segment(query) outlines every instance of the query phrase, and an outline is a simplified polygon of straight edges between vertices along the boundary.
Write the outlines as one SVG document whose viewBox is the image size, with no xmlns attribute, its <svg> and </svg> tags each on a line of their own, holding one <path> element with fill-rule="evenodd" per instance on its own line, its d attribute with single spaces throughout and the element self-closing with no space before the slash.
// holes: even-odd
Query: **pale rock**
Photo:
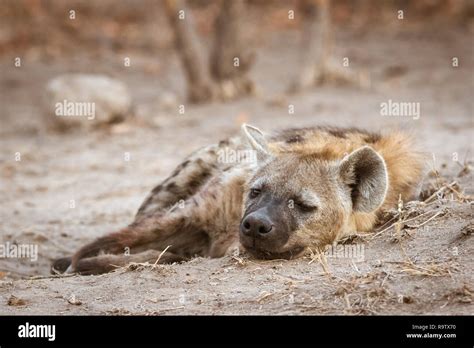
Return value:
<svg viewBox="0 0 474 348">
<path fill-rule="evenodd" d="M 124 119 L 131 114 L 132 104 L 132 100 L 127 86 L 122 82 L 104 75 L 86 74 L 67 74 L 56 77 L 48 82 L 46 88 L 46 115 L 48 124 L 61 129 L 76 127 L 94 128 L 100 125 L 113 123 Z"/>
</svg>

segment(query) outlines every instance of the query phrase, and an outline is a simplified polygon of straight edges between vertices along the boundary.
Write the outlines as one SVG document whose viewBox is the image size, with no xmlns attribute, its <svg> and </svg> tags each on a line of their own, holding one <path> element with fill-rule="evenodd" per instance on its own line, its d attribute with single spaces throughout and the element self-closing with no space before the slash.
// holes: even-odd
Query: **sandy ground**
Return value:
<svg viewBox="0 0 474 348">
<path fill-rule="evenodd" d="M 12 57 L 4 56 L 0 62 L 1 117 L 0 150 L 0 242 L 34 243 L 40 247 L 36 263 L 26 259 L 0 259 L 0 314 L 384 314 L 472 314 L 474 247 L 472 240 L 473 212 L 468 196 L 473 194 L 472 173 L 458 175 L 462 167 L 452 159 L 456 152 L 461 163 L 472 161 L 474 62 L 471 31 L 446 29 L 441 31 L 384 31 L 365 34 L 355 40 L 348 34 L 339 33 L 334 57 L 351 57 L 351 69 L 367 72 L 371 79 L 371 88 L 324 86 L 295 96 L 284 95 L 284 91 L 295 72 L 298 47 L 295 33 L 276 33 L 263 42 L 253 74 L 260 89 L 259 96 L 223 104 L 215 103 L 202 106 L 187 105 L 184 101 L 184 84 L 178 63 L 171 51 L 164 51 L 157 57 L 132 54 L 132 68 L 123 68 L 121 56 L 98 57 L 83 51 L 68 58 L 54 61 L 27 56 L 21 69 L 13 68 Z M 215 259 L 198 258 L 183 264 L 123 268 L 107 275 L 55 277 L 48 276 L 52 259 L 68 255 L 88 241 L 129 223 L 147 192 L 170 172 L 184 156 L 198 147 L 234 134 L 243 121 L 268 129 L 323 124 L 364 127 L 373 130 L 400 128 L 414 133 L 422 149 L 435 155 L 433 165 L 439 172 L 438 184 L 456 182 L 461 195 L 452 192 L 428 205 L 413 204 L 403 209 L 412 218 L 399 234 L 387 224 L 374 233 L 346 242 L 364 246 L 364 260 L 308 257 L 297 260 L 258 261 L 242 257 Z M 104 73 L 123 79 L 132 90 L 137 119 L 106 129 L 78 131 L 65 135 L 46 132 L 42 116 L 41 97 L 47 80 L 64 72 L 89 72 Z M 421 118 L 380 116 L 380 103 L 388 100 L 421 102 Z M 184 115 L 179 114 L 172 100 L 187 107 Z M 450 63 L 453 56 L 460 57 L 460 66 L 454 69 Z M 288 114 L 287 104 L 294 104 L 295 114 Z M 131 152 L 131 161 L 124 161 L 124 152 Z M 15 152 L 21 152 L 21 162 L 15 161 Z M 75 200 L 75 208 L 69 208 L 70 200 Z"/>
</svg>

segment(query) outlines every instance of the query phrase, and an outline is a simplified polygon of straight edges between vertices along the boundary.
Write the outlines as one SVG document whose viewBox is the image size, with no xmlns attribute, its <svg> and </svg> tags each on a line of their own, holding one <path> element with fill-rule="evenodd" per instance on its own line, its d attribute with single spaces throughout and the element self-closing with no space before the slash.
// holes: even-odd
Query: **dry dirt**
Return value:
<svg viewBox="0 0 474 348">
<path fill-rule="evenodd" d="M 259 96 L 223 104 L 217 103 L 200 106 L 187 105 L 184 101 L 184 83 L 179 65 L 172 51 L 164 50 L 156 58 L 132 53 L 132 67 L 122 67 L 123 57 L 117 54 L 98 56 L 83 50 L 61 59 L 42 59 L 34 52 L 25 57 L 22 68 L 13 68 L 13 56 L 3 56 L 0 61 L 1 120 L 0 147 L 0 242 L 34 243 L 39 245 L 39 256 L 36 262 L 24 259 L 0 259 L 0 314 L 354 314 L 473 314 L 472 294 L 474 261 L 472 196 L 473 192 L 472 172 L 461 173 L 463 163 L 472 163 L 474 60 L 471 29 L 392 30 L 365 33 L 356 40 L 350 34 L 339 33 L 335 50 L 335 57 L 350 57 L 351 69 L 365 70 L 372 80 L 369 88 L 325 86 L 292 97 L 283 93 L 296 69 L 298 46 L 295 32 L 275 33 L 263 41 L 253 75 L 260 88 Z M 129 223 L 149 190 L 161 180 L 193 149 L 235 133 L 243 121 L 268 129 L 323 124 L 364 127 L 373 130 L 400 128 L 413 132 L 423 150 L 436 156 L 432 164 L 441 176 L 424 187 L 456 181 L 455 192 L 450 190 L 427 205 L 411 203 L 403 208 L 402 218 L 415 219 L 387 229 L 397 218 L 375 232 L 346 242 L 364 245 L 364 260 L 309 257 L 288 261 L 259 261 L 242 257 L 215 259 L 198 258 L 183 264 L 129 267 L 101 276 L 50 277 L 49 267 L 52 260 L 69 254 L 94 238 Z M 66 135 L 47 132 L 43 124 L 41 98 L 46 80 L 64 72 L 89 72 L 104 73 L 120 78 L 130 86 L 135 103 L 136 119 L 108 128 L 90 132 L 78 131 Z M 421 102 L 421 118 L 380 116 L 380 103 L 388 100 Z M 185 115 L 179 114 L 174 101 L 186 105 Z M 460 66 L 454 69 L 450 63 L 453 56 L 460 57 Z M 287 104 L 294 104 L 295 114 L 288 114 Z M 130 162 L 124 161 L 124 152 L 131 152 Z M 15 152 L 21 152 L 21 162 L 15 161 Z M 68 208 L 71 199 L 77 204 L 74 209 Z M 452 160 L 456 152 L 462 165 Z"/>
</svg>

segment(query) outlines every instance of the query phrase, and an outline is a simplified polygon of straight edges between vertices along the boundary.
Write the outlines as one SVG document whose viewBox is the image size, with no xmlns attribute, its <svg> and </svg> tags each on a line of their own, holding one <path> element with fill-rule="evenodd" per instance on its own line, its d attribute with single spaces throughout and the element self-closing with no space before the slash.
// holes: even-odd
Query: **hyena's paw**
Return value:
<svg viewBox="0 0 474 348">
<path fill-rule="evenodd" d="M 82 259 L 78 261 L 73 270 L 72 263 L 72 257 L 66 257 L 58 259 L 54 261 L 51 267 L 51 274 L 55 275 L 69 273 L 76 273 L 84 275 L 97 274 L 109 272 L 117 267 L 113 265 L 114 261 L 118 261 L 118 263 L 122 263 L 120 258 L 115 257 L 115 258 L 111 255 L 104 255 L 102 256 Z"/>
<path fill-rule="evenodd" d="M 50 272 L 55 275 L 58 274 L 62 274 L 66 272 L 70 266 L 72 261 L 72 257 L 63 257 L 65 258 L 60 258 L 55 260 L 51 266 Z"/>
<path fill-rule="evenodd" d="M 94 275 L 98 274 L 107 273 L 117 268 L 126 264 L 125 258 L 120 256 L 114 255 L 104 255 L 100 256 L 82 259 L 78 261 L 73 269 L 71 269 L 71 273 L 77 273 L 83 275 Z"/>
<path fill-rule="evenodd" d="M 225 253 L 226 256 L 234 256 L 232 257 L 240 256 L 244 251 L 242 247 L 239 242 L 236 242 L 227 248 L 227 249 Z"/>
<path fill-rule="evenodd" d="M 137 254 L 125 255 L 116 255 L 108 254 L 87 258 L 81 259 L 77 261 L 74 268 L 69 271 L 72 273 L 77 273 L 83 275 L 95 275 L 110 272 L 118 268 L 126 266 L 130 263 L 167 264 L 177 262 L 185 261 L 188 259 L 170 252 L 165 252 L 158 250 L 149 250 Z"/>
</svg>

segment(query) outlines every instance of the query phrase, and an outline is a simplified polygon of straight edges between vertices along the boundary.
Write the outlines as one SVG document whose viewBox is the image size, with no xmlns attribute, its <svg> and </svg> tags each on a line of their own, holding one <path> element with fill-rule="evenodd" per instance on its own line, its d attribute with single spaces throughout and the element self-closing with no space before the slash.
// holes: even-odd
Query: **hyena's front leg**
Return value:
<svg viewBox="0 0 474 348">
<path fill-rule="evenodd" d="M 131 263 L 138 263 L 163 264 L 184 261 L 188 259 L 170 252 L 167 250 L 147 250 L 137 254 L 123 255 L 101 255 L 93 257 L 81 259 L 76 263 L 74 271 L 82 275 L 89 275 L 105 273 L 109 272 L 119 267 L 125 266 Z"/>
<path fill-rule="evenodd" d="M 135 259 L 149 261 L 156 261 L 151 259 L 167 248 L 159 263 L 163 263 L 189 259 L 193 256 L 202 256 L 219 257 L 224 255 L 230 247 L 235 246 L 238 241 L 238 230 L 242 209 L 242 190 L 245 179 L 244 174 L 231 172 L 224 175 L 213 178 L 198 193 L 179 204 L 174 205 L 172 209 L 166 213 L 159 213 L 154 216 L 138 219 L 128 227 L 100 238 L 82 248 L 74 254 L 68 266 L 68 259 L 60 259 L 53 265 L 54 269 L 80 273 L 91 274 L 103 273 L 128 263 Z M 157 251 L 158 253 L 143 254 L 143 251 Z"/>
<path fill-rule="evenodd" d="M 133 261 L 133 257 L 139 257 L 133 255 L 152 250 L 159 253 L 169 247 L 167 251 L 163 254 L 164 258 L 160 259 L 160 263 L 172 262 L 176 260 L 183 260 L 189 257 L 189 253 L 201 254 L 208 247 L 206 240 L 196 240 L 192 222 L 193 210 L 187 205 L 186 209 L 143 219 L 135 222 L 126 228 L 99 238 L 93 242 L 86 245 L 79 250 L 72 256 L 70 265 L 66 271 L 93 274 L 108 272 L 115 267 L 126 264 L 128 260 Z M 187 242 L 194 243 L 189 247 Z M 146 261 L 151 261 L 146 257 Z M 62 267 L 64 268 L 64 260 Z"/>
<path fill-rule="evenodd" d="M 52 273 L 74 272 L 78 272 L 78 265 L 81 260 L 89 260 L 88 270 L 94 262 L 94 257 L 97 262 L 96 269 L 104 269 L 103 262 L 106 258 L 96 259 L 102 254 L 106 254 L 106 256 L 117 255 L 126 256 L 132 252 L 137 248 L 148 245 L 157 239 L 152 227 L 153 223 L 149 217 L 139 223 L 136 222 L 127 227 L 99 238 L 79 249 L 73 256 L 59 259 L 54 262 L 51 269 Z"/>
<path fill-rule="evenodd" d="M 135 247 L 148 244 L 153 241 L 156 237 L 153 233 L 150 228 L 151 221 L 144 221 L 140 224 L 135 223 L 116 232 L 111 233 L 99 238 L 92 242 L 84 246 L 80 249 L 71 257 L 62 258 L 54 261 L 51 269 L 52 273 L 72 272 L 76 270 L 79 260 L 98 256 L 100 254 L 122 254 L 124 255 L 130 251 L 132 247 Z"/>
</svg>

